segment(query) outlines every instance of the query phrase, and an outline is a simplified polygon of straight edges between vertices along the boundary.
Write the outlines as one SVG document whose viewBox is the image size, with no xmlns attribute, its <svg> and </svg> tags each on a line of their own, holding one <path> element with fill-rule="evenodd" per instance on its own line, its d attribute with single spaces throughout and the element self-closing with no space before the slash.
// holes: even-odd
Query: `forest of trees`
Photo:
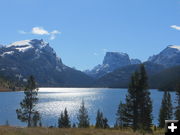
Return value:
<svg viewBox="0 0 180 135">
<path fill-rule="evenodd" d="M 120 129 L 125 128 L 131 128 L 135 131 L 140 131 L 151 132 L 153 126 L 152 119 L 153 121 L 152 112 L 152 102 L 150 97 L 150 93 L 148 89 L 148 79 L 144 65 L 142 64 L 139 70 L 132 74 L 131 81 L 129 84 L 128 90 L 124 104 L 121 100 L 117 110 L 116 117 L 116 121 L 114 125 L 114 128 Z M 38 91 L 36 83 L 34 77 L 30 76 L 27 83 L 26 88 L 24 92 L 25 96 L 20 104 L 21 108 L 16 110 L 18 119 L 22 121 L 22 122 L 26 122 L 28 127 L 42 126 L 41 119 L 39 112 L 35 110 L 35 106 L 38 101 Z M 159 117 L 158 121 L 159 121 L 158 128 L 164 128 L 165 124 L 165 120 L 170 119 L 180 119 L 180 86 L 177 86 L 176 95 L 176 105 L 174 108 L 172 105 L 171 96 L 168 91 L 164 91 L 164 93 L 161 104 L 161 107 L 159 111 Z M 74 127 L 83 128 L 88 128 L 91 126 L 87 108 L 86 109 L 84 100 L 83 99 L 78 112 L 77 117 L 78 122 L 72 124 L 66 107 L 60 115 L 58 121 L 58 128 L 69 128 Z M 99 109 L 97 111 L 96 122 L 94 126 L 96 128 L 100 128 L 104 129 L 113 127 L 108 124 L 108 120 Z"/>
</svg>

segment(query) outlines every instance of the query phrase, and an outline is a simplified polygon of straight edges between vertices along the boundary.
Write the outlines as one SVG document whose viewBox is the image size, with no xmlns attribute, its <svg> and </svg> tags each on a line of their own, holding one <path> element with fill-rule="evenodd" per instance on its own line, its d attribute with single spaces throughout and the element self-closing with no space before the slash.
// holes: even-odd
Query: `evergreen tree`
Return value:
<svg viewBox="0 0 180 135">
<path fill-rule="evenodd" d="M 128 125 L 132 126 L 132 127 L 134 131 L 138 129 L 138 116 L 139 118 L 138 113 L 138 98 L 140 98 L 138 89 L 139 74 L 140 73 L 136 72 L 132 75 L 131 79 L 131 83 L 129 84 L 128 93 L 126 96 L 126 103 L 125 107 L 126 106 L 128 111 L 126 111 L 128 112 L 124 114 L 127 119 L 127 121 L 125 121 L 129 124 Z"/>
<path fill-rule="evenodd" d="M 97 111 L 96 122 L 95 127 L 98 128 L 102 128 L 103 126 L 103 115 L 99 110 Z"/>
<path fill-rule="evenodd" d="M 84 101 L 82 101 L 82 103 L 80 107 L 78 117 L 77 115 L 78 123 L 78 127 L 81 128 L 85 128 L 89 127 L 90 123 L 89 125 L 89 118 L 87 109 L 85 108 Z"/>
<path fill-rule="evenodd" d="M 169 120 L 172 119 L 173 113 L 172 111 L 173 109 L 171 101 L 171 96 L 169 92 L 165 91 L 163 97 L 161 104 L 161 106 L 159 114 L 159 127 L 164 128 L 165 124 L 165 120 Z"/>
<path fill-rule="evenodd" d="M 28 127 L 37 126 L 37 121 L 41 120 L 40 119 L 40 116 L 38 111 L 35 110 L 35 106 L 38 101 L 37 95 L 38 93 L 38 91 L 35 80 L 33 76 L 30 76 L 27 83 L 26 87 L 24 91 L 25 96 L 23 100 L 20 103 L 21 108 L 16 110 L 17 116 L 17 118 L 23 122 L 26 122 Z"/>
<path fill-rule="evenodd" d="M 96 122 L 95 127 L 98 128 L 104 128 L 104 129 L 109 127 L 107 118 L 104 118 L 102 111 L 101 113 L 100 110 L 97 111 Z"/>
<path fill-rule="evenodd" d="M 58 120 L 58 126 L 59 128 L 63 128 L 64 119 L 64 115 L 62 111 Z"/>
<path fill-rule="evenodd" d="M 129 83 L 128 93 L 126 96 L 126 103 L 125 105 L 121 104 L 122 108 L 119 114 L 122 115 L 119 117 L 121 121 L 122 122 L 126 124 L 126 126 L 131 125 L 134 131 L 138 129 L 147 130 L 145 131 L 150 130 L 150 128 L 152 124 L 152 102 L 150 97 L 150 93 L 148 89 L 148 80 L 145 69 L 143 63 L 140 67 L 140 71 L 138 72 L 136 72 L 132 75 L 130 85 Z M 119 123 L 121 124 L 123 123 Z"/>
<path fill-rule="evenodd" d="M 140 129 L 146 130 L 150 130 L 150 128 L 152 124 L 152 102 L 150 97 L 150 93 L 148 89 L 148 79 L 144 65 L 142 64 L 140 68 L 140 75 L 139 82 L 139 86 L 138 91 L 139 89 L 139 94 L 140 98 L 137 97 L 139 105 L 139 114 L 138 119 L 139 117 L 138 121 L 139 125 L 138 125 Z"/>
<path fill-rule="evenodd" d="M 175 112 L 175 118 L 176 120 L 180 120 L 180 83 L 179 85 L 177 85 L 176 92 L 176 96 L 177 96 L 176 101 L 177 107 L 176 105 Z"/>
<path fill-rule="evenodd" d="M 118 107 L 118 109 L 116 115 L 116 121 L 115 126 L 118 127 L 128 127 L 129 125 L 129 119 L 127 116 L 128 109 L 127 111 L 128 107 L 127 109 L 126 104 L 123 104 L 121 101 Z"/>
<path fill-rule="evenodd" d="M 58 127 L 61 128 L 70 128 L 71 126 L 70 119 L 66 108 L 65 107 L 64 113 L 63 115 L 63 111 L 61 114 L 59 119 L 58 120 Z"/>
</svg>

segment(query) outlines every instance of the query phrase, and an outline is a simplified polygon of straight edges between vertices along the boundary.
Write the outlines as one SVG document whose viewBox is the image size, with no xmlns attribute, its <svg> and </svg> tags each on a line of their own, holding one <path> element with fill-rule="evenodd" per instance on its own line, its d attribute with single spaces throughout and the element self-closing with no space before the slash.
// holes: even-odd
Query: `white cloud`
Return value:
<svg viewBox="0 0 180 135">
<path fill-rule="evenodd" d="M 61 34 L 62 33 L 57 30 L 52 30 L 54 31 L 50 32 L 50 40 L 54 40 L 55 39 L 57 34 Z"/>
<path fill-rule="evenodd" d="M 50 33 L 53 34 L 59 34 L 62 33 L 57 30 L 54 30 Z"/>
<path fill-rule="evenodd" d="M 50 33 L 42 27 L 33 27 L 32 30 L 32 34 L 43 35 L 49 35 Z"/>
<path fill-rule="evenodd" d="M 180 26 L 175 25 L 171 25 L 170 27 L 177 30 L 180 30 Z"/>
<path fill-rule="evenodd" d="M 22 30 L 18 31 L 20 34 L 27 34 L 42 35 L 48 35 L 50 39 L 50 40 L 54 40 L 55 39 L 57 34 L 61 34 L 61 32 L 57 30 L 54 30 L 50 32 L 45 29 L 42 27 L 33 27 L 31 31 L 32 32 L 26 32 Z"/>
</svg>

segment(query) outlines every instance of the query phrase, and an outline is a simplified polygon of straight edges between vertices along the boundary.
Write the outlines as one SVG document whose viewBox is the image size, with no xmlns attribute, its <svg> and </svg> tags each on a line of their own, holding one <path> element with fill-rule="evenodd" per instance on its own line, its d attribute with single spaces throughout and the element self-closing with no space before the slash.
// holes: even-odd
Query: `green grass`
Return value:
<svg viewBox="0 0 180 135">
<path fill-rule="evenodd" d="M 134 132 L 130 130 L 126 130 L 108 129 L 101 129 L 89 128 L 85 129 L 75 128 L 64 129 L 56 128 L 29 128 L 15 127 L 11 127 L 4 126 L 0 127 L 0 135 L 142 135 L 142 133 L 136 132 L 134 134 Z M 164 134 L 163 130 L 159 130 L 152 134 L 145 134 L 148 135 L 164 135 Z"/>
</svg>

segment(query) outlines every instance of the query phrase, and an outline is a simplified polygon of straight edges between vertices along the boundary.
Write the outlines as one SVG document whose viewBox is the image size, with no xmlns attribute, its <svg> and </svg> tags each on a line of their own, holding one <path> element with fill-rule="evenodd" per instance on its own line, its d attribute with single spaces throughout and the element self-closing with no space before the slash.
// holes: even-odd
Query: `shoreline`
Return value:
<svg viewBox="0 0 180 135">
<path fill-rule="evenodd" d="M 58 89 L 56 88 L 64 89 L 62 88 L 67 89 L 69 88 L 72 89 L 74 88 L 75 90 L 76 88 L 83 89 L 129 89 L 127 88 L 115 88 L 101 87 L 39 87 L 38 89 L 45 88 L 46 89 L 50 88 L 48 89 Z M 17 90 L 13 91 L 12 89 L 4 88 L 0 88 L 0 93 L 3 92 L 20 92 L 25 91 L 20 88 L 20 90 Z M 152 88 L 153 89 L 149 88 L 149 90 L 154 90 L 163 91 L 163 90 Z M 176 91 L 171 91 L 171 90 L 168 92 L 174 92 Z"/>
<path fill-rule="evenodd" d="M 19 92 L 24 90 L 17 90 L 13 91 L 12 89 L 4 88 L 0 88 L 0 93 L 3 92 Z"/>
</svg>

